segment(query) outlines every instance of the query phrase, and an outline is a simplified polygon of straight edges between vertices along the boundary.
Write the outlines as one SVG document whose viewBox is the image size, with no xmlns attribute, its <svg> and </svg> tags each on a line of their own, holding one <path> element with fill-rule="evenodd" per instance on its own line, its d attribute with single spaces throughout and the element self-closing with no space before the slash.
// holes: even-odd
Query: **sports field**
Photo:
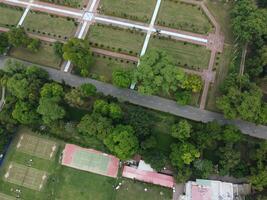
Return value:
<svg viewBox="0 0 267 200">
<path fill-rule="evenodd" d="M 126 179 L 121 178 L 117 179 L 88 172 L 61 165 L 58 161 L 60 160 L 61 154 L 65 146 L 65 143 L 61 141 L 34 133 L 28 129 L 23 128 L 18 133 L 11 145 L 4 163 L 0 170 L 0 200 L 14 200 L 17 195 L 24 200 L 39 200 L 58 199 L 71 200 L 75 199 L 80 200 L 126 200 L 124 199 L 131 200 L 137 199 L 144 200 L 170 200 L 172 196 L 172 191 L 169 189 Z M 29 135 L 30 138 L 37 138 L 42 141 L 49 141 L 57 144 L 57 150 L 53 159 L 44 159 L 31 154 L 25 153 L 16 148 L 20 141 L 21 135 Z M 118 190 L 114 189 L 121 183 L 121 188 Z M 9 172 L 9 176 L 5 178 L 6 172 Z M 144 192 L 144 188 L 148 188 L 148 192 Z M 44 175 L 47 175 L 46 179 L 42 180 Z M 28 152 L 32 145 L 30 147 L 26 147 Z M 39 188 L 42 182 L 43 183 L 42 188 Z M 8 168 L 12 165 L 12 168 Z"/>
<path fill-rule="evenodd" d="M 82 170 L 106 176 L 108 176 L 116 178 L 117 176 L 119 165 L 119 159 L 111 155 L 106 154 L 92 149 L 87 149 L 71 144 L 66 144 L 65 149 L 64 147 L 63 154 L 62 163 L 63 165 Z"/>
<path fill-rule="evenodd" d="M 30 189 L 37 190 L 41 190 L 43 187 L 47 178 L 47 173 L 43 171 L 35 169 L 31 167 L 27 167 L 27 166 L 15 163 L 13 163 L 13 162 L 9 164 L 8 169 L 4 177 L 4 180 L 11 183 L 21 186 L 26 187 Z"/>
</svg>

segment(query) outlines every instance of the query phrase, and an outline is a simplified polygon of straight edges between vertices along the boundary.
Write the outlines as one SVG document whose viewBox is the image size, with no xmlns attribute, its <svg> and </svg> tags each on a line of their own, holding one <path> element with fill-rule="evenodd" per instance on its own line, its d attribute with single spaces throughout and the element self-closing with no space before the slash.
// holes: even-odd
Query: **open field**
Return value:
<svg viewBox="0 0 267 200">
<path fill-rule="evenodd" d="M 77 8 L 81 8 L 86 7 L 86 3 L 89 1 L 85 0 L 41 0 L 41 1 L 50 3 L 54 3 L 60 5 L 72 7 Z"/>
<path fill-rule="evenodd" d="M 161 187 L 156 186 L 152 186 L 152 185 L 136 181 L 137 182 L 134 182 L 131 180 L 123 178 L 121 182 L 122 182 L 122 186 L 121 187 L 118 191 L 116 195 L 116 200 L 137 200 L 135 199 L 141 200 L 145 200 L 150 199 L 153 197 L 154 200 L 171 200 L 172 198 L 172 194 L 171 194 L 169 189 Z M 144 191 L 144 188 L 147 188 L 147 192 Z"/>
<path fill-rule="evenodd" d="M 218 23 L 219 23 L 221 27 L 221 31 L 223 32 L 225 38 L 225 42 L 230 44 L 233 43 L 233 35 L 231 30 L 230 13 L 231 10 L 233 6 L 233 2 L 230 1 L 226 3 L 221 1 L 217 1 L 207 0 L 205 3 L 209 10 L 215 18 Z"/>
<path fill-rule="evenodd" d="M 233 47 L 229 45 L 226 45 L 225 44 L 223 53 L 218 56 L 219 55 L 217 55 L 217 59 L 215 64 L 216 70 L 216 77 L 215 81 L 210 87 L 209 94 L 208 92 L 207 104 L 206 108 L 209 110 L 216 111 L 218 111 L 218 109 L 216 109 L 216 100 L 220 95 L 220 86 L 226 77 L 228 73 L 228 69 L 231 62 L 233 51 Z M 218 57 L 219 57 L 221 58 L 218 59 Z"/>
<path fill-rule="evenodd" d="M 58 69 L 60 68 L 61 60 L 62 59 L 57 56 L 56 56 L 53 50 L 53 46 L 49 46 L 51 45 L 47 43 L 42 43 L 40 49 L 35 53 L 28 50 L 24 48 L 12 48 L 10 52 L 9 53 L 10 56 L 16 58 L 38 64 L 54 68 Z"/>
<path fill-rule="evenodd" d="M 0 16 L 1 14 L 0 21 L 0 26 L 5 27 L 15 27 L 19 21 L 23 13 L 23 9 L 21 8 L 14 7 L 10 6 L 0 3 Z"/>
<path fill-rule="evenodd" d="M 137 66 L 131 63 L 126 63 L 126 61 L 125 60 L 122 64 L 119 59 L 117 60 L 116 60 L 113 58 L 107 58 L 109 57 L 104 58 L 103 56 L 94 56 L 95 60 L 95 62 L 90 71 L 92 78 L 100 80 L 106 82 L 111 83 L 112 79 L 112 72 L 117 69 L 123 69 L 128 70 L 132 69 L 136 67 Z"/>
<path fill-rule="evenodd" d="M 37 135 L 27 129 L 21 129 L 11 145 L 3 166 L 0 170 L 0 198 L 9 195 L 7 200 L 14 198 L 18 193 L 14 190 L 18 188 L 21 190 L 20 195 L 21 199 L 29 199 L 40 200 L 55 199 L 74 200 L 72 199 L 87 200 L 124 200 L 127 196 L 129 200 L 134 199 L 159 200 L 164 199 L 169 200 L 172 194 L 171 190 L 165 188 L 124 179 L 116 179 L 74 169 L 60 165 L 58 162 L 60 154 L 64 146 L 63 142 L 49 138 L 45 136 Z M 21 168 L 31 168 L 31 170 L 45 171 L 48 175 L 46 182 L 41 190 L 36 190 L 5 181 L 3 177 L 8 169 L 10 163 L 17 163 L 12 166 L 24 166 Z M 57 143 L 59 151 L 58 151 L 54 160 L 48 160 L 17 151 L 17 145 L 20 139 L 21 134 L 28 134 L 36 136 L 41 139 L 50 140 Z M 119 181 L 123 183 L 122 188 L 118 190 L 113 189 L 118 185 Z M 29 158 L 33 160 L 31 167 L 28 167 Z M 148 188 L 148 192 L 144 192 L 144 188 Z M 159 195 L 162 190 L 163 195 Z M 32 171 L 27 170 L 28 173 Z M 21 176 L 17 176 L 16 179 L 20 177 Z"/>
<path fill-rule="evenodd" d="M 205 69 L 208 67 L 210 56 L 210 50 L 206 49 L 206 47 L 178 41 L 165 38 L 159 38 L 161 39 L 154 37 L 156 38 L 151 38 L 150 41 L 148 50 L 151 49 L 160 49 L 166 51 L 169 55 L 173 57 L 175 64 L 181 67 L 198 70 Z"/>
<path fill-rule="evenodd" d="M 100 12 L 106 15 L 110 15 L 129 19 L 139 21 L 145 22 L 149 22 L 151 18 L 156 4 L 156 0 L 119 0 L 121 1 L 115 0 L 101 0 L 99 8 Z"/>
<path fill-rule="evenodd" d="M 159 12 L 158 17 L 156 24 L 173 28 L 175 28 L 187 31 L 205 34 L 212 31 L 212 25 L 209 20 L 200 7 L 195 5 L 177 1 L 164 0 L 166 1 L 162 1 L 162 4 Z"/>
<path fill-rule="evenodd" d="M 51 17 L 53 16 L 43 13 L 30 11 L 25 19 L 23 25 L 27 31 L 33 33 L 46 36 L 47 37 L 49 37 L 61 39 L 65 39 L 65 40 L 73 36 L 74 36 L 76 29 L 75 22 L 70 19 L 65 18 L 56 16 Z"/>
<path fill-rule="evenodd" d="M 145 37 L 144 33 L 136 31 L 131 31 L 129 30 L 116 27 L 109 26 L 97 24 L 98 25 L 91 26 L 88 33 L 87 38 L 92 46 L 109 50 L 123 53 L 138 56 L 141 51 L 142 47 Z"/>
</svg>

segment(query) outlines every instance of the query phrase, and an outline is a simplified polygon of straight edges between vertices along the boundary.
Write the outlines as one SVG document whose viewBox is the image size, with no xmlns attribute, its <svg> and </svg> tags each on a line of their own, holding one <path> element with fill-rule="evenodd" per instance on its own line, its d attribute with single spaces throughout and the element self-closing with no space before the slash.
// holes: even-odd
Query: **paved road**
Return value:
<svg viewBox="0 0 267 200">
<path fill-rule="evenodd" d="M 221 114 L 200 109 L 195 107 L 189 106 L 181 106 L 177 105 L 175 101 L 170 100 L 155 96 L 144 96 L 137 93 L 136 91 L 128 89 L 120 89 L 108 84 L 95 80 L 88 78 L 83 78 L 67 73 L 62 72 L 51 68 L 42 67 L 48 72 L 53 80 L 60 82 L 63 80 L 68 84 L 72 86 L 78 86 L 83 83 L 91 83 L 95 85 L 99 92 L 102 92 L 106 95 L 111 95 L 117 98 L 122 101 L 126 101 L 134 104 L 172 114 L 178 116 L 197 121 L 206 122 L 216 120 L 222 124 L 233 124 L 237 126 L 244 133 L 255 137 L 267 139 L 267 126 L 258 125 L 240 120 L 226 120 Z M 5 58 L 0 56 L 0 68 L 3 68 Z"/>
</svg>

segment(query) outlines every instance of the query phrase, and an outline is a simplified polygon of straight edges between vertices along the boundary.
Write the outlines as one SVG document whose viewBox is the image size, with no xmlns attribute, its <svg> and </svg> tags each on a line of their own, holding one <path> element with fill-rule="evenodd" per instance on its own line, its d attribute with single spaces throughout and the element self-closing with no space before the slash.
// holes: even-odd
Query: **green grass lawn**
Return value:
<svg viewBox="0 0 267 200">
<path fill-rule="evenodd" d="M 0 26 L 5 27 L 12 27 L 16 26 L 20 19 L 23 13 L 23 9 L 16 7 L 14 7 L 0 3 Z"/>
<path fill-rule="evenodd" d="M 60 5 L 67 6 L 77 8 L 81 8 L 86 7 L 86 3 L 88 3 L 88 1 L 84 0 L 42 0 L 40 1 L 47 2 L 52 3 L 50 2 Z"/>
<path fill-rule="evenodd" d="M 218 56 L 217 54 L 217 58 L 220 57 L 219 60 L 217 59 L 215 64 L 216 70 L 216 78 L 215 83 L 212 84 L 209 91 L 208 95 L 207 104 L 207 109 L 210 110 L 215 111 L 219 111 L 216 107 L 216 100 L 220 95 L 219 86 L 222 84 L 228 73 L 228 69 L 232 58 L 233 51 L 233 47 L 229 45 L 226 45 L 225 44 L 223 53 L 220 55 Z"/>
<path fill-rule="evenodd" d="M 144 33 L 135 31 L 131 31 L 129 30 L 116 27 L 109 26 L 97 24 L 98 25 L 91 26 L 89 32 L 87 36 L 87 38 L 92 46 L 109 50 L 137 56 L 141 51 L 145 36 Z"/>
<path fill-rule="evenodd" d="M 21 189 L 21 198 L 25 200 L 35 199 L 36 200 L 71 200 L 75 199 L 80 200 L 130 200 L 134 199 L 147 200 L 167 200 L 171 199 L 172 191 L 169 189 L 153 185 L 130 180 L 128 179 L 120 178 L 119 180 L 91 173 L 78 170 L 63 166 L 58 163 L 60 154 L 64 147 L 64 142 L 55 139 L 59 147 L 59 149 L 54 160 L 45 160 L 26 154 L 17 151 L 16 148 L 20 133 L 18 133 L 16 138 L 13 140 L 3 165 L 0 169 L 0 192 L 12 196 L 16 196 L 14 190 L 18 188 Z M 29 189 L 4 181 L 3 177 L 11 161 L 25 165 L 29 159 L 33 159 L 33 163 L 32 167 L 38 169 L 47 171 L 49 175 L 48 180 L 41 191 L 37 191 Z M 120 181 L 122 183 L 121 190 L 116 190 L 114 189 Z M 23 129 L 26 133 L 37 135 L 27 129 Z M 43 137 L 54 140 L 54 139 L 44 136 L 39 135 L 39 137 Z M 149 190 L 147 192 L 143 191 L 145 187 Z"/>
<path fill-rule="evenodd" d="M 41 35 L 48 37 L 51 37 L 61 39 L 67 39 L 73 36 L 74 36 L 76 29 L 75 23 L 71 20 L 69 20 L 66 18 L 55 16 L 51 17 L 53 16 L 43 13 L 30 11 L 24 21 L 23 25 L 27 31 L 33 33 Z"/>
<path fill-rule="evenodd" d="M 117 191 L 115 200 L 147 200 L 151 199 L 156 200 L 171 200 L 172 198 L 172 193 L 170 189 L 165 188 L 157 186 L 153 186 L 153 185 L 140 182 L 136 181 L 135 182 L 131 180 L 127 179 L 122 179 L 122 184 L 121 188 Z M 147 192 L 144 191 L 144 188 L 147 188 Z"/>
<path fill-rule="evenodd" d="M 195 5 L 191 4 L 189 4 L 177 1 L 164 0 L 161 5 L 161 6 L 156 23 L 159 25 L 166 26 L 183 30 L 193 32 L 204 34 L 208 34 L 207 33 L 212 31 L 212 25 L 209 20 L 208 18 L 201 9 L 201 8 Z"/>
<path fill-rule="evenodd" d="M 33 63 L 42 65 L 58 69 L 60 68 L 61 60 L 62 59 L 57 56 L 56 56 L 53 50 L 53 46 L 49 46 L 51 45 L 47 43 L 42 43 L 40 49 L 35 53 L 28 50 L 24 48 L 12 48 L 9 54 L 12 57 L 26 61 Z"/>
<path fill-rule="evenodd" d="M 119 59 L 117 62 L 114 58 L 105 58 L 101 56 L 100 57 L 96 56 L 94 56 L 95 60 L 95 62 L 91 69 L 90 68 L 91 77 L 102 81 L 105 82 L 111 83 L 112 79 L 112 72 L 116 69 L 123 69 L 128 70 L 132 69 L 136 67 L 137 66 L 131 63 L 126 63 L 126 61 L 125 60 L 122 64 Z"/>
<path fill-rule="evenodd" d="M 224 33 L 225 38 L 225 42 L 230 44 L 233 43 L 233 35 L 231 30 L 230 13 L 231 10 L 233 6 L 233 2 L 230 1 L 226 3 L 222 1 L 218 1 L 209 0 L 205 1 L 206 5 L 215 18 L 218 23 L 220 24 L 222 32 Z"/>
<path fill-rule="evenodd" d="M 160 38 L 151 38 L 149 43 L 149 47 L 148 50 L 153 49 L 158 49 L 166 51 L 170 56 L 172 56 L 176 65 L 190 69 L 194 69 L 199 70 L 208 68 L 209 61 L 210 57 L 210 51 L 206 47 L 183 42 L 164 38 L 158 39 Z"/>
<path fill-rule="evenodd" d="M 101 0 L 100 3 L 99 9 L 101 13 L 105 14 L 129 19 L 134 20 L 145 22 L 150 22 L 156 3 L 156 0 Z"/>
</svg>

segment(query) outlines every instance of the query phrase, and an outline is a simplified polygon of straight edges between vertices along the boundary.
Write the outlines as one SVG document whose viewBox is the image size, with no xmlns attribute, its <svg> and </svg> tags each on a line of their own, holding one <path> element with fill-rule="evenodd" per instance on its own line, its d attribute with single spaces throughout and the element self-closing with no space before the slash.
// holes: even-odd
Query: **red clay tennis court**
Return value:
<svg viewBox="0 0 267 200">
<path fill-rule="evenodd" d="M 91 172 L 102 175 L 112 177 L 117 177 L 119 165 L 119 159 L 114 156 L 106 154 L 96 150 L 83 148 L 72 144 L 66 144 L 64 151 L 63 150 L 62 165 L 63 165 L 81 170 Z"/>
<path fill-rule="evenodd" d="M 173 188 L 175 184 L 173 177 L 171 176 L 166 175 L 157 173 L 158 172 L 154 172 L 142 170 L 127 166 L 124 166 L 122 176 L 127 178 L 134 179 L 141 181 L 158 185 L 166 187 Z"/>
</svg>

